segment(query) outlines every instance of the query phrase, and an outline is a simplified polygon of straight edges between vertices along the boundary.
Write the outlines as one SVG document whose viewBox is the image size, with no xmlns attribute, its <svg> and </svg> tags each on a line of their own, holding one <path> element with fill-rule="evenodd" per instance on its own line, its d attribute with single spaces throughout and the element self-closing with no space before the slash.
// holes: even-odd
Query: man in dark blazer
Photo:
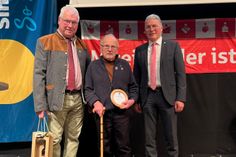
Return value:
<svg viewBox="0 0 236 157">
<path fill-rule="evenodd" d="M 145 33 L 148 39 L 148 42 L 140 46 L 135 49 L 134 70 L 134 74 L 139 87 L 139 99 L 138 101 L 144 115 L 145 137 L 145 153 L 147 157 L 157 157 L 156 139 L 158 119 L 160 117 L 163 126 L 167 152 L 169 157 L 178 157 L 179 152 L 177 134 L 177 112 L 181 112 L 184 107 L 184 103 L 186 99 L 186 80 L 185 67 L 181 50 L 179 44 L 174 41 L 167 41 L 162 38 L 162 33 L 163 29 L 161 20 L 159 16 L 151 13 L 145 20 Z M 152 55 L 154 50 L 155 56 Z"/>
<path fill-rule="evenodd" d="M 132 72 L 130 66 L 128 62 L 118 57 L 118 51 L 119 43 L 116 37 L 112 34 L 106 34 L 101 40 L 100 44 L 101 48 L 101 52 L 102 56 L 97 60 L 94 61 L 90 64 L 86 73 L 85 94 L 86 100 L 91 108 L 93 108 L 93 112 L 96 113 L 95 118 L 98 134 L 98 136 L 100 132 L 99 117 L 103 117 L 104 137 L 103 135 L 104 147 L 104 157 L 132 157 L 131 151 L 129 130 L 130 124 L 129 108 L 135 103 L 138 97 L 138 87 L 136 83 Z M 123 102 L 117 106 L 113 102 L 110 95 L 116 89 L 123 90 L 127 94 L 128 98 Z M 115 94 L 118 96 L 120 94 Z"/>
</svg>

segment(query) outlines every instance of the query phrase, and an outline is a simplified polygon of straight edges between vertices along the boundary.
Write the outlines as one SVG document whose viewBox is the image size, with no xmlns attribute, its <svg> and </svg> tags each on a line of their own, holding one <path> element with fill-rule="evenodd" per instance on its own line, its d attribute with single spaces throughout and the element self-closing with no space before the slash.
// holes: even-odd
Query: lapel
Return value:
<svg viewBox="0 0 236 157">
<path fill-rule="evenodd" d="M 77 52 L 78 60 L 80 64 L 81 71 L 83 71 L 85 63 L 84 62 L 82 50 L 77 48 Z"/>
<path fill-rule="evenodd" d="M 167 44 L 165 40 L 162 40 L 161 52 L 160 61 L 160 69 L 162 67 L 163 61 L 166 57 L 164 56 L 168 54 L 166 53 L 167 51 L 166 47 L 167 49 L 167 45 L 165 44 Z"/>
<path fill-rule="evenodd" d="M 148 66 L 148 43 L 144 46 L 143 51 L 143 56 L 140 57 L 143 57 L 144 61 L 143 59 L 144 63 L 145 67 L 146 67 L 146 71 L 149 71 L 147 70 Z"/>
</svg>

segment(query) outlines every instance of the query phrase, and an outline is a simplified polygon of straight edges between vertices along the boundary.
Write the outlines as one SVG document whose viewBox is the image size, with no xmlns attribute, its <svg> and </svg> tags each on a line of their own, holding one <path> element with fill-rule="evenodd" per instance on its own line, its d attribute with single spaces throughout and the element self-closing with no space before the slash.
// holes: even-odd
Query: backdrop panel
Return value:
<svg viewBox="0 0 236 157">
<path fill-rule="evenodd" d="M 2 121 L 0 128 L 0 142 L 30 141 L 32 132 L 36 129 L 37 118 L 33 108 L 32 85 L 33 74 L 34 52 L 37 38 L 45 34 L 55 31 L 56 26 L 56 18 L 57 9 L 56 0 L 20 0 L 1 0 L 0 3 L 0 83 L 8 83 L 8 90 L 0 90 L 0 118 Z"/>
<path fill-rule="evenodd" d="M 168 20 L 163 21 L 164 30 L 163 28 L 163 34 L 164 38 L 177 40 L 181 44 L 182 51 L 186 66 L 186 73 L 209 73 L 236 72 L 236 54 L 235 49 L 236 49 L 235 26 L 235 18 L 213 18 L 211 19 Z M 133 66 L 134 52 L 135 47 L 145 42 L 144 27 L 144 21 L 107 21 L 85 20 L 81 20 L 81 30 L 82 38 L 87 43 L 93 59 L 97 59 L 99 56 L 100 48 L 99 43 L 100 39 L 104 34 L 113 33 L 119 40 L 120 47 L 119 51 L 120 57 L 125 59 L 130 62 L 130 65 Z"/>
</svg>

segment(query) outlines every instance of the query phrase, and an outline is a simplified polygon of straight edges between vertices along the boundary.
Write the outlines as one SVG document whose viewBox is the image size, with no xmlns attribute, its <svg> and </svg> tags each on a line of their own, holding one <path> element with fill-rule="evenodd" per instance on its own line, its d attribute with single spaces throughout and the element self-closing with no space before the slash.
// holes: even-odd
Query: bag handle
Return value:
<svg viewBox="0 0 236 157">
<path fill-rule="evenodd" d="M 37 131 L 49 132 L 49 130 L 47 122 L 46 117 L 42 117 L 44 118 L 39 118 L 38 124 Z"/>
</svg>

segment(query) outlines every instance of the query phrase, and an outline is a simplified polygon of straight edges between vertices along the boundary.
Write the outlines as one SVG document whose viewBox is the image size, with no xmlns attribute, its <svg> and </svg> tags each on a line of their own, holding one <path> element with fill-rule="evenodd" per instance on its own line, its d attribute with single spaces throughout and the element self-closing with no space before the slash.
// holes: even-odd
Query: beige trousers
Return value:
<svg viewBox="0 0 236 157">
<path fill-rule="evenodd" d="M 77 152 L 79 144 L 79 139 L 78 139 L 81 132 L 83 121 L 83 116 L 84 114 L 82 100 L 80 94 L 75 94 L 71 95 L 66 93 L 64 101 L 63 108 L 61 111 L 53 111 L 49 116 L 48 123 L 50 132 L 52 132 L 53 136 L 53 157 L 61 157 L 61 148 L 60 144 L 62 139 L 63 132 L 64 133 L 65 140 L 64 138 L 64 144 L 63 157 L 76 157 Z"/>
</svg>

